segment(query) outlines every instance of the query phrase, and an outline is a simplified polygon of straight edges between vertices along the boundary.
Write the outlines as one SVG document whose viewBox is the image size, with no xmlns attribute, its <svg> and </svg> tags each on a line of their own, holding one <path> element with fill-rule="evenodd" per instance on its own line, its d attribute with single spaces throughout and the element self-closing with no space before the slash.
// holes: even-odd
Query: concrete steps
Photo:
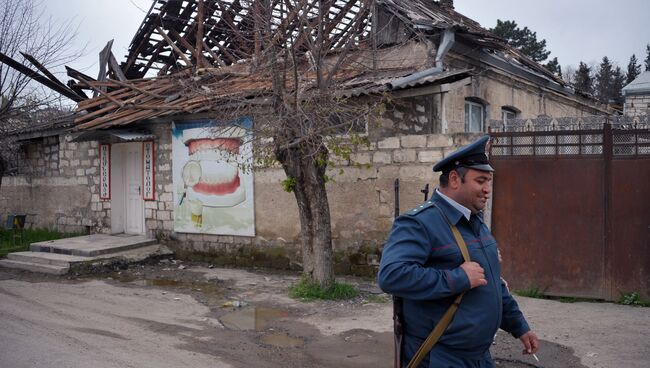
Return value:
<svg viewBox="0 0 650 368">
<path fill-rule="evenodd" d="M 61 254 L 29 251 L 21 252 L 10 253 L 7 255 L 7 259 L 14 261 L 29 263 L 34 263 L 65 267 L 69 267 L 71 263 L 87 261 L 94 259 L 91 257 L 84 257 Z"/>
<path fill-rule="evenodd" d="M 14 260 L 6 259 L 2 259 L 0 262 L 0 266 L 8 268 L 20 269 L 38 273 L 42 273 L 58 275 L 64 275 L 69 271 L 69 267 L 62 266 L 38 263 L 26 262 Z"/>
<path fill-rule="evenodd" d="M 122 235 L 108 235 L 99 234 L 34 243 L 29 247 L 32 251 L 9 253 L 6 259 L 0 259 L 0 266 L 50 274 L 61 275 L 68 273 L 73 265 L 83 263 L 91 263 L 101 260 L 121 259 L 130 262 L 137 262 L 155 255 L 166 255 L 173 254 L 166 247 L 159 245 L 155 239 L 148 239 L 144 236 Z"/>
<path fill-rule="evenodd" d="M 88 257 L 92 257 L 129 250 L 157 243 L 156 239 L 149 239 L 142 235 L 126 236 L 113 236 L 101 234 L 93 235 L 48 241 L 34 243 L 30 245 L 31 252 L 43 252 Z"/>
</svg>

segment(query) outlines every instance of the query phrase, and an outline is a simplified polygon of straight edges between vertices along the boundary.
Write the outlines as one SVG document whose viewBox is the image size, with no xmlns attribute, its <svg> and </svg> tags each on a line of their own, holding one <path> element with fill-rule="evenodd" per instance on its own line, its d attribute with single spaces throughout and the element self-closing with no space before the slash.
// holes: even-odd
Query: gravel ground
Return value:
<svg viewBox="0 0 650 368">
<path fill-rule="evenodd" d="M 206 264 L 165 260 L 151 264 L 131 265 L 128 269 L 89 276 L 46 276 L 0 268 L 0 363 L 0 367 L 16 368 L 67 367 L 210 367 L 390 367 L 392 360 L 391 303 L 371 281 L 347 277 L 341 280 L 357 285 L 361 296 L 345 301 L 298 301 L 287 297 L 287 287 L 298 279 L 296 275 L 269 271 L 213 268 Z M 498 333 L 492 352 L 499 368 L 538 367 L 617 367 L 644 368 L 650 366 L 650 343 L 645 334 L 650 330 L 650 308 L 638 308 L 606 303 L 562 303 L 555 301 L 517 297 L 521 307 L 541 341 L 540 362 L 522 354 L 520 342 L 503 332 Z"/>
</svg>

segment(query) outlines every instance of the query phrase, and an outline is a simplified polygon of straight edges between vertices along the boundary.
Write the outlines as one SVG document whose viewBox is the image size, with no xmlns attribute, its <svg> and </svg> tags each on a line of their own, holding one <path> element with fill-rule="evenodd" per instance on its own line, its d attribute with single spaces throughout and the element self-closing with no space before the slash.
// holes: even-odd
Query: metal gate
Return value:
<svg viewBox="0 0 650 368">
<path fill-rule="evenodd" d="M 650 130 L 646 117 L 644 123 L 621 124 L 604 118 L 586 125 L 583 120 L 550 124 L 540 127 L 529 120 L 526 125 L 492 132 L 491 161 L 495 169 L 492 217 L 492 230 L 499 242 L 503 258 L 503 275 L 514 288 L 535 287 L 550 295 L 618 299 L 622 293 L 637 291 L 646 297 L 650 296 Z"/>
</svg>

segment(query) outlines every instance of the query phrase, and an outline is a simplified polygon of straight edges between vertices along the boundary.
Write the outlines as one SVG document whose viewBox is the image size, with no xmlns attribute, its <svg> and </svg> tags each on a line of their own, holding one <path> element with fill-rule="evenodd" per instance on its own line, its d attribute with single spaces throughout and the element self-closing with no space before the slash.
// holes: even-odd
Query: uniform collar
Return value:
<svg viewBox="0 0 650 368">
<path fill-rule="evenodd" d="M 432 199 L 441 206 L 447 217 L 453 224 L 457 224 L 463 216 L 468 222 L 470 222 L 472 213 L 469 209 L 447 196 L 442 193 L 436 188 L 434 195 Z M 483 223 L 483 212 L 476 213 L 476 216 Z"/>
<path fill-rule="evenodd" d="M 451 199 L 443 194 L 437 189 L 436 189 L 431 199 L 440 206 L 439 207 L 444 213 L 447 218 L 452 224 L 456 225 L 465 215 L 461 209 L 461 207 L 469 211 L 469 210 Z M 455 203 L 459 207 L 454 206 Z"/>
<path fill-rule="evenodd" d="M 454 200 L 451 198 L 445 195 L 437 189 L 436 188 L 436 193 L 444 200 L 449 204 L 455 209 L 460 212 L 462 216 L 466 218 L 469 222 L 471 215 L 471 211 L 467 208 Z"/>
</svg>

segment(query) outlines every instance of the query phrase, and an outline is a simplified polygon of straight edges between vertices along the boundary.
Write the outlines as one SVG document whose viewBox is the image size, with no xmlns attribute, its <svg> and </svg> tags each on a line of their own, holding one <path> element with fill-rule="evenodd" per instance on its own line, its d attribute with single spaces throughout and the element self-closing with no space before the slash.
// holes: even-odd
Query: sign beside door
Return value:
<svg viewBox="0 0 650 368">
<path fill-rule="evenodd" d="M 144 141 L 143 144 L 143 191 L 142 195 L 144 200 L 154 200 L 154 184 L 154 146 L 152 141 Z"/>
<path fill-rule="evenodd" d="M 100 163 L 100 199 L 106 200 L 110 199 L 110 145 L 106 144 L 101 144 L 103 145 L 99 145 Z"/>
</svg>

